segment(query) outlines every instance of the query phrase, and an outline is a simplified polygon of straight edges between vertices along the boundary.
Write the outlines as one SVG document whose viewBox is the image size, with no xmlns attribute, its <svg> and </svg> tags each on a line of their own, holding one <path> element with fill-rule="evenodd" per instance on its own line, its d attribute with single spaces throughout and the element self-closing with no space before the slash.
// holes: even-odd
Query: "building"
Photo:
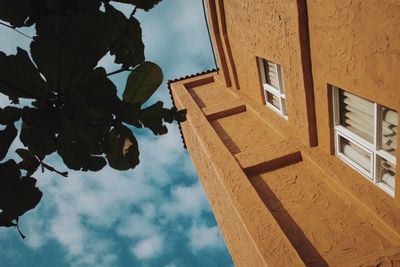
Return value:
<svg viewBox="0 0 400 267">
<path fill-rule="evenodd" d="M 218 61 L 218 70 L 170 81 L 169 85 L 176 107 L 188 109 L 188 120 L 181 124 L 184 139 L 236 266 L 400 266 L 400 182 L 395 180 L 399 169 L 397 154 L 399 139 L 397 131 L 400 102 L 400 2 L 395 0 L 207 0 L 208 17 Z"/>
</svg>

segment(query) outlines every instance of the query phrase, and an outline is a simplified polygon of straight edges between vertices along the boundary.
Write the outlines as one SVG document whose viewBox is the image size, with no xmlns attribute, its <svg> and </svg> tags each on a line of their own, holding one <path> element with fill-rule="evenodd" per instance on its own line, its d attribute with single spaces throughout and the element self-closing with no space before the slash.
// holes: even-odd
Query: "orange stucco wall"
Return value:
<svg viewBox="0 0 400 267">
<path fill-rule="evenodd" d="M 308 115 L 313 112 L 313 103 L 307 103 L 307 97 L 306 92 L 312 90 L 303 74 L 304 59 L 302 55 L 302 49 L 300 40 L 303 26 L 305 22 L 299 14 L 299 9 L 304 8 L 295 0 L 279 1 L 281 0 L 264 1 L 260 0 L 250 1 L 230 0 L 219 4 L 224 6 L 227 31 L 230 43 L 241 91 L 258 103 L 263 104 L 264 100 L 261 88 L 256 57 L 260 57 L 281 65 L 288 116 L 288 121 L 281 120 L 281 124 L 286 124 L 293 128 L 299 140 L 307 144 L 315 144 L 317 139 L 313 136 L 314 121 L 309 120 Z M 271 112 L 271 116 L 278 116 Z"/>
<path fill-rule="evenodd" d="M 400 2 L 388 0 L 334 0 L 330 1 L 304 0 L 207 0 L 213 40 L 218 54 L 219 71 L 176 81 L 170 84 L 173 97 L 178 108 L 188 108 L 187 121 L 181 124 L 185 141 L 236 266 L 383 266 L 400 263 L 400 182 L 396 182 L 396 197 L 391 197 L 332 154 L 332 131 L 330 85 L 338 86 L 357 95 L 399 111 L 400 107 L 400 78 L 397 73 L 400 68 Z M 284 83 L 288 121 L 264 106 L 260 75 L 256 60 L 257 56 L 281 64 Z M 397 163 L 397 174 L 400 169 Z"/>
<path fill-rule="evenodd" d="M 329 102 L 328 95 L 328 84 L 342 88 L 352 93 L 396 110 L 400 111 L 400 80 L 397 73 L 400 68 L 400 1 L 364 0 L 350 1 L 346 0 L 324 1 L 308 1 L 311 52 L 312 58 L 312 69 L 313 73 L 319 146 L 329 154 L 331 139 L 329 129 L 332 124 L 330 121 L 327 107 Z"/>
</svg>

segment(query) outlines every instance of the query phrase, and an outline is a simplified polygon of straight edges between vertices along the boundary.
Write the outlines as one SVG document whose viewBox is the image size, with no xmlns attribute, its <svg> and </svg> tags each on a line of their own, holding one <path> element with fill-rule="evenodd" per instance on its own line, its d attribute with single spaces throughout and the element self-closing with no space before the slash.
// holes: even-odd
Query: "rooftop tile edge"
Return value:
<svg viewBox="0 0 400 267">
<path fill-rule="evenodd" d="M 193 78 L 203 75 L 219 71 L 218 67 L 213 69 L 207 70 L 206 71 L 200 72 L 190 75 L 183 76 L 175 79 L 169 80 L 167 80 L 167 86 L 171 101 L 173 105 L 174 106 L 175 106 L 175 102 L 173 98 L 171 88 L 171 84 L 177 82 L 182 81 L 186 79 Z M 181 124 L 182 123 L 178 123 L 179 130 L 180 132 L 181 138 L 183 145 L 184 148 L 187 149 L 186 143 L 184 138 L 182 129 Z"/>
</svg>

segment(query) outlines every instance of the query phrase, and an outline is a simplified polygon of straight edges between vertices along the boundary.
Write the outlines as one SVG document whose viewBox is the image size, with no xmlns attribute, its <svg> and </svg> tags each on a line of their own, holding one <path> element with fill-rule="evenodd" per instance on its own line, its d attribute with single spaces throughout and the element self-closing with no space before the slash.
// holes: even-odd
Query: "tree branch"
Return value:
<svg viewBox="0 0 400 267">
<path fill-rule="evenodd" d="M 108 76 L 114 75 L 125 71 L 133 71 L 133 69 L 127 68 L 122 68 L 122 69 L 108 73 L 105 75 Z"/>
<path fill-rule="evenodd" d="M 64 177 L 68 177 L 68 172 L 61 172 L 57 170 L 51 166 L 47 164 L 42 161 L 40 163 L 42 167 L 42 169 L 44 168 L 50 171 L 55 172 Z"/>
</svg>

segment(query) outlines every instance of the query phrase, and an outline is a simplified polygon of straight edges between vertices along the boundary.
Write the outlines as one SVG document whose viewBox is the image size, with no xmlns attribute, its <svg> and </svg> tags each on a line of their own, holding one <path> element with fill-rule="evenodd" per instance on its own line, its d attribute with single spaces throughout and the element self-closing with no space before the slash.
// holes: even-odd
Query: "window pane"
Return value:
<svg viewBox="0 0 400 267">
<path fill-rule="evenodd" d="M 397 141 L 397 133 L 398 117 L 398 113 L 395 111 L 385 107 L 383 107 L 382 112 L 382 135 L 381 137 L 382 149 L 390 153 L 395 156 L 396 156 Z"/>
<path fill-rule="evenodd" d="M 371 102 L 349 93 L 339 89 L 339 101 L 340 123 L 349 130 L 363 138 L 372 143 L 374 142 L 374 104 Z"/>
<path fill-rule="evenodd" d="M 265 91 L 267 97 L 266 98 L 267 102 L 271 104 L 277 108 L 277 109 L 281 110 L 279 101 L 279 97 L 278 97 L 275 95 L 267 91 Z"/>
<path fill-rule="evenodd" d="M 265 72 L 267 80 L 267 83 L 278 90 L 279 90 L 279 78 L 276 69 L 277 68 L 275 63 L 267 62 L 269 61 L 264 60 Z"/>
<path fill-rule="evenodd" d="M 395 188 L 395 180 L 396 166 L 392 164 L 384 158 L 378 157 L 378 166 L 379 174 L 378 178 L 380 182 L 384 183 L 394 190 Z"/>
<path fill-rule="evenodd" d="M 340 152 L 350 159 L 360 167 L 362 168 L 369 173 L 371 173 L 371 158 L 370 153 L 369 153 L 363 149 L 358 145 L 346 139 L 341 136 L 339 136 L 339 148 Z"/>
</svg>

